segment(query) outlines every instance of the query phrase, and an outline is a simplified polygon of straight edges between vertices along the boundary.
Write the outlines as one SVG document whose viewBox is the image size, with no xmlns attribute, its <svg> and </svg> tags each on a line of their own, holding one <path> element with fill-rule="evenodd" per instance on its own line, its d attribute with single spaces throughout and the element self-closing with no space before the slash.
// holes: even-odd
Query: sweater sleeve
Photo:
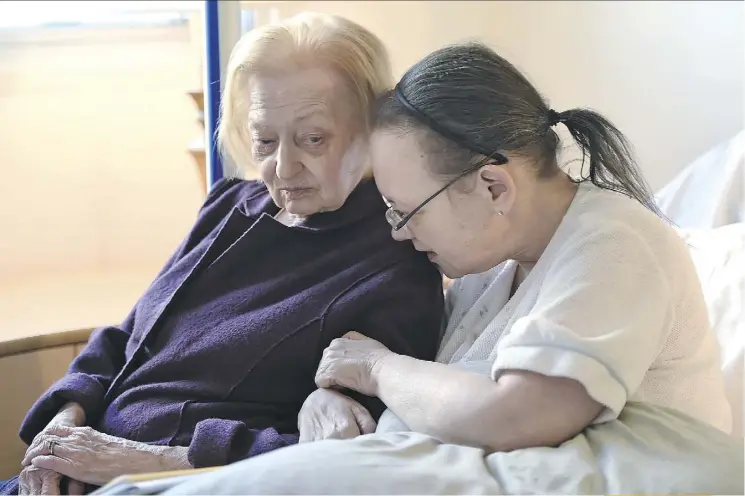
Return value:
<svg viewBox="0 0 745 496">
<path fill-rule="evenodd" d="M 80 404 L 84 410 L 88 424 L 94 423 L 101 413 L 104 397 L 111 384 L 126 363 L 125 350 L 133 331 L 137 305 L 120 325 L 103 327 L 93 332 L 87 345 L 74 360 L 68 370 L 67 374 L 51 386 L 34 404 L 26 415 L 19 432 L 21 439 L 28 444 L 52 419 L 67 402 L 74 402 Z M 215 223 L 212 218 L 220 218 L 214 211 L 217 202 L 236 181 L 230 180 L 222 180 L 214 186 L 200 210 L 198 219 L 191 231 L 162 268 L 156 279 L 162 275 L 209 231 L 209 226 Z"/>
<path fill-rule="evenodd" d="M 611 420 L 618 415 L 630 396 L 637 390 L 649 368 L 662 348 L 672 324 L 674 308 L 669 280 L 645 240 L 631 230 L 617 229 L 612 232 L 598 231 L 577 237 L 556 256 L 542 284 L 536 305 L 530 313 L 515 322 L 506 336 L 499 343 L 493 370 L 494 379 L 505 369 L 527 370 L 549 376 L 572 378 L 581 383 L 591 397 L 607 407 L 595 422 Z"/>
<path fill-rule="evenodd" d="M 248 428 L 244 423 L 239 421 L 213 418 L 204 420 L 197 424 L 194 435 L 188 449 L 188 460 L 194 468 L 221 466 L 297 443 L 298 439 L 298 433 L 279 433 L 275 428 L 257 429 Z"/>
<path fill-rule="evenodd" d="M 337 306 L 357 309 L 355 313 L 342 319 L 337 318 L 330 333 L 325 336 L 327 342 L 342 336 L 349 331 L 356 331 L 380 342 L 395 353 L 409 356 L 426 361 L 434 361 L 439 344 L 444 313 L 444 298 L 442 277 L 438 270 L 424 258 L 420 261 L 418 253 L 409 260 L 401 261 L 391 265 L 355 286 L 344 298 L 337 302 Z M 368 396 L 352 391 L 345 391 L 345 394 L 366 407 L 377 422 L 386 406 L 377 398 Z M 345 310 L 340 310 L 341 315 L 346 314 Z"/>
</svg>

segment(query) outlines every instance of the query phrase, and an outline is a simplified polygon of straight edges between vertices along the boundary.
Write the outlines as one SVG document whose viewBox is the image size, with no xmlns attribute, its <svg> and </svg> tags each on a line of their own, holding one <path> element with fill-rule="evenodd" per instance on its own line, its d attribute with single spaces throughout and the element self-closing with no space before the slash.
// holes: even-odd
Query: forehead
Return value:
<svg viewBox="0 0 745 496">
<path fill-rule="evenodd" d="M 251 124 L 263 124 L 268 125 L 313 118 L 323 118 L 330 119 L 334 117 L 338 106 L 334 105 L 334 96 L 339 90 L 340 81 L 329 72 L 315 68 L 287 72 L 252 76 L 249 85 L 249 94 L 250 98 L 248 118 Z"/>
<path fill-rule="evenodd" d="M 415 136 L 409 133 L 403 134 L 381 131 L 376 131 L 371 138 L 371 158 L 374 176 L 379 190 L 384 197 L 395 204 L 399 208 L 413 208 L 421 201 L 423 195 L 437 188 L 437 182 L 427 171 L 427 157 L 421 149 Z"/>
</svg>

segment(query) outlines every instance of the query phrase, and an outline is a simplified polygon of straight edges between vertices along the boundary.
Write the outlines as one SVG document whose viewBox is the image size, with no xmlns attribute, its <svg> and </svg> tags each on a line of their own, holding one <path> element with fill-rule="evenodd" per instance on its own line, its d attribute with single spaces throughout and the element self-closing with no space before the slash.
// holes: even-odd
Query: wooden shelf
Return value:
<svg viewBox="0 0 745 496">
<path fill-rule="evenodd" d="M 188 94 L 194 103 L 197 107 L 199 111 L 204 111 L 204 94 L 202 90 L 196 90 L 188 93 Z"/>
<path fill-rule="evenodd" d="M 206 156 L 204 140 L 204 135 L 191 141 L 187 146 L 188 153 L 191 155 L 196 166 L 203 192 L 206 196 L 208 189 L 206 173 Z M 204 131 L 204 94 L 202 90 L 196 90 L 187 92 L 197 109 L 197 120 Z"/>
</svg>

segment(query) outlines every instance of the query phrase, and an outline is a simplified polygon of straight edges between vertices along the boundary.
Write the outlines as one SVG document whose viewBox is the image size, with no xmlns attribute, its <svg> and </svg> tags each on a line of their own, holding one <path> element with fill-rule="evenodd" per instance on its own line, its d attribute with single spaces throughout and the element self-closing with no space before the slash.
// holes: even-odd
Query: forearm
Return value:
<svg viewBox="0 0 745 496">
<path fill-rule="evenodd" d="M 381 362 L 375 372 L 378 395 L 385 404 L 414 431 L 425 433 L 446 442 L 481 447 L 496 451 L 505 451 L 533 446 L 551 446 L 565 441 L 586 427 L 602 410 L 602 406 L 593 401 L 580 384 L 569 379 L 547 377 L 527 372 L 511 371 L 502 375 L 496 382 L 489 377 L 437 363 L 421 361 L 400 355 L 390 355 Z"/>
<path fill-rule="evenodd" d="M 419 360 L 403 355 L 390 355 L 382 360 L 375 372 L 375 381 L 377 385 L 378 397 L 412 430 L 434 436 L 443 441 L 476 446 L 484 437 L 479 435 L 474 414 L 483 408 L 479 408 L 479 403 L 485 402 L 493 393 L 496 384 L 490 378 L 458 369 L 438 363 Z M 488 424 L 482 422 L 480 427 L 487 428 Z"/>
<path fill-rule="evenodd" d="M 82 406 L 75 402 L 71 402 L 64 405 L 52 421 L 56 423 L 62 423 L 66 425 L 81 426 L 85 425 L 86 417 L 85 412 Z"/>
<path fill-rule="evenodd" d="M 154 452 L 160 456 L 158 458 L 160 462 L 157 467 L 153 467 L 152 472 L 159 472 L 181 470 L 194 468 L 188 459 L 189 447 L 174 446 L 153 446 Z"/>
</svg>

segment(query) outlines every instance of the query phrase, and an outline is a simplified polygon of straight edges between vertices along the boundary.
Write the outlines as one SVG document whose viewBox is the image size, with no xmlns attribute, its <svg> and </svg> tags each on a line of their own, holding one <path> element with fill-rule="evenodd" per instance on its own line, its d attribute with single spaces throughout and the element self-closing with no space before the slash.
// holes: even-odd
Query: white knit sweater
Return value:
<svg viewBox="0 0 745 496">
<path fill-rule="evenodd" d="M 471 275 L 454 281 L 447 294 L 448 323 L 437 360 L 448 364 L 490 360 L 493 379 L 504 369 L 528 370 L 546 375 L 574 378 L 583 384 L 592 397 L 607 407 L 596 423 L 616 418 L 627 401 L 639 401 L 674 408 L 729 433 L 731 426 L 731 411 L 725 396 L 717 342 L 711 330 L 700 285 L 686 246 L 672 227 L 632 199 L 583 183 L 553 238 L 539 260 L 511 299 L 509 295 L 517 264 L 509 261 L 483 274 Z"/>
</svg>

